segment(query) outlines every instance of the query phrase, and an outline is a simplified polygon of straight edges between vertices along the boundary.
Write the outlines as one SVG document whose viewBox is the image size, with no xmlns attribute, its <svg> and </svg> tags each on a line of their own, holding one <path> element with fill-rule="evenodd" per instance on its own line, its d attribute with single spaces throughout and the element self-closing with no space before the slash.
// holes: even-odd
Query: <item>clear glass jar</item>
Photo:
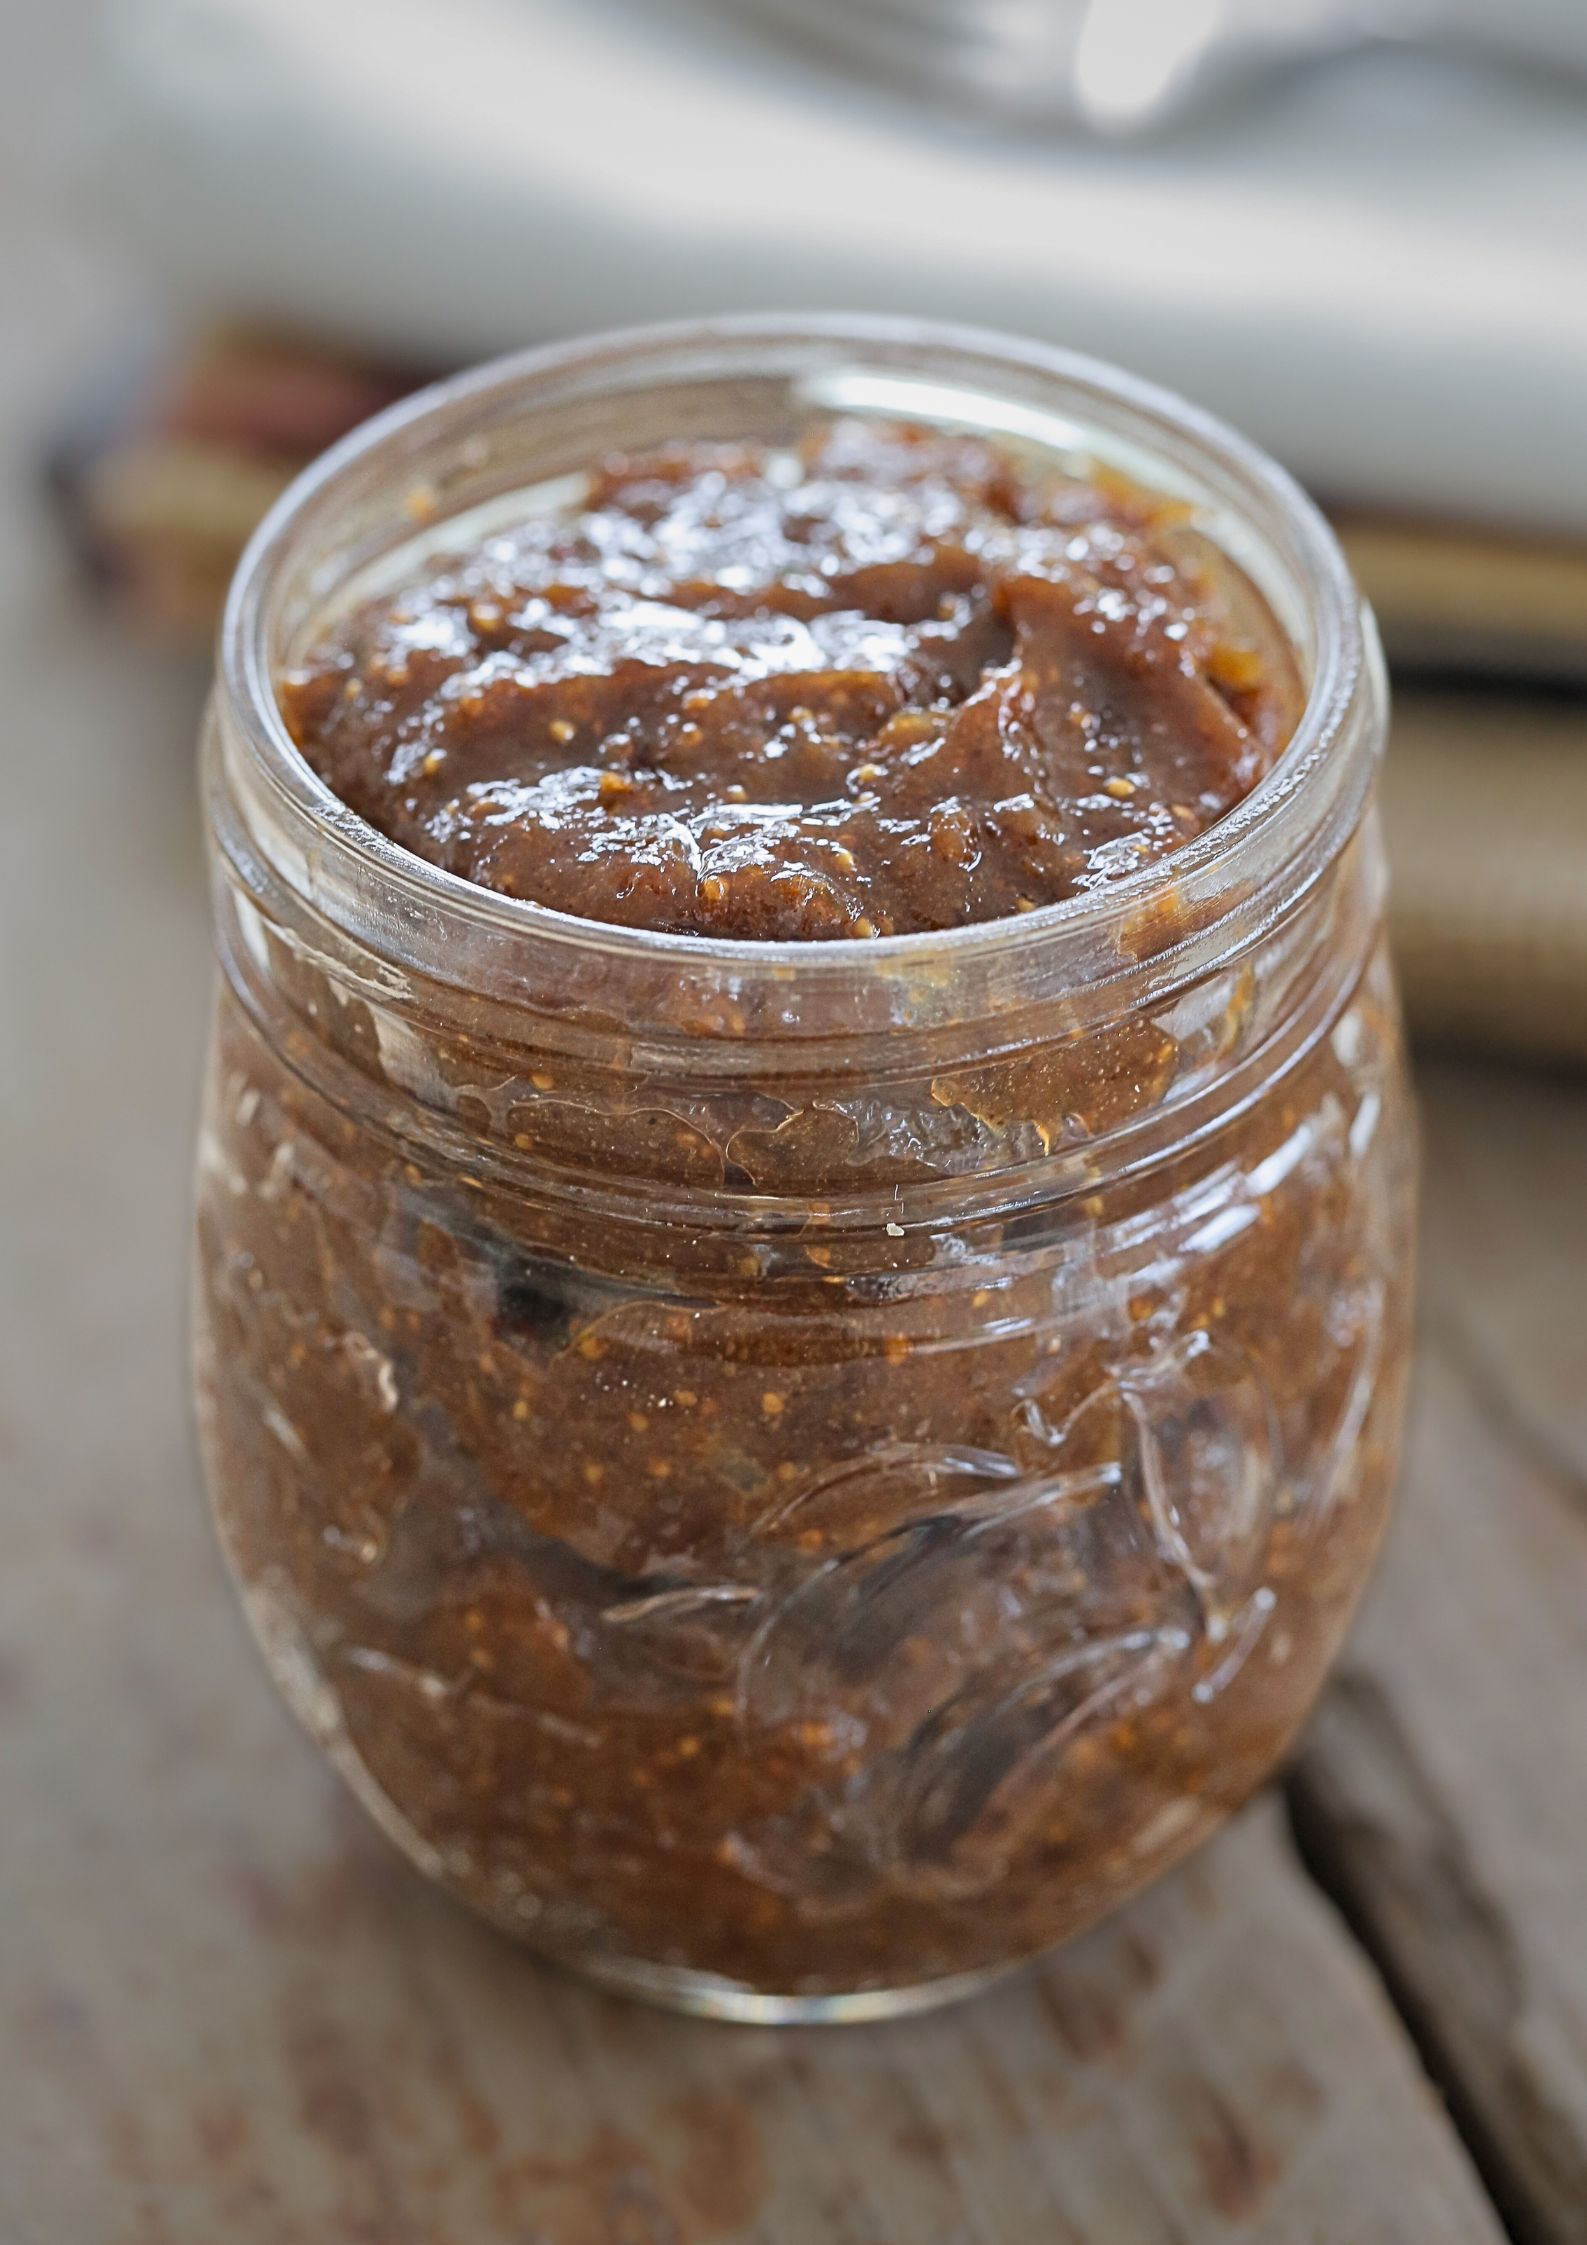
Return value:
<svg viewBox="0 0 1587 2245">
<path fill-rule="evenodd" d="M 1271 1770 L 1317 1691 L 1377 1547 L 1392 1482 L 1406 1357 L 1414 1159 L 1371 798 L 1386 709 L 1374 638 L 1326 525 L 1271 463 L 1183 404 L 1091 363 L 1005 340 L 894 323 L 816 320 L 664 330 L 531 354 L 437 388 L 358 433 L 297 484 L 254 541 L 232 594 L 204 755 L 221 977 L 200 1162 L 196 1352 L 208 1484 L 251 1621 L 282 1692 L 382 1826 L 424 1871 L 545 1952 L 620 1987 L 734 2017 L 860 2016 L 937 2000 L 1070 1934 L 1187 1851 Z M 580 922 L 464 883 L 386 842 L 327 794 L 287 739 L 271 680 L 350 585 L 610 448 L 693 434 L 787 440 L 834 410 L 978 426 L 1175 491 L 1263 590 L 1298 651 L 1310 699 L 1279 767 L 1219 826 L 1105 892 L 949 934 L 797 946 L 713 941 Z"/>
</svg>

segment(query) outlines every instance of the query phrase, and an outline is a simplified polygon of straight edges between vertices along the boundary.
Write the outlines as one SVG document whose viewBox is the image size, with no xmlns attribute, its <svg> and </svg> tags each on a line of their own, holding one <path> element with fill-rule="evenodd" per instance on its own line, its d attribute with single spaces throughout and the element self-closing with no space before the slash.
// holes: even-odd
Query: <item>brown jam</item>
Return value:
<svg viewBox="0 0 1587 2245">
<path fill-rule="evenodd" d="M 334 792 L 394 841 L 469 880 L 588 919 L 723 938 L 814 940 L 939 930 L 1027 911 L 1116 879 L 1200 833 L 1248 793 L 1292 732 L 1299 704 L 1294 662 L 1255 592 L 1172 504 L 1112 477 L 1039 477 L 981 441 L 907 427 L 833 422 L 795 453 L 701 443 L 606 463 L 576 511 L 538 513 L 356 612 L 282 686 L 292 737 Z"/>
<path fill-rule="evenodd" d="M 1022 1959 L 1083 1925 L 1180 1855 L 1271 1770 L 1317 1691 L 1378 1541 L 1392 1478 L 1407 1334 L 1410 1130 L 1369 827 L 1274 910 L 1236 903 L 1187 977 L 1149 931 L 1088 1000 L 988 977 L 932 935 L 1102 888 L 1209 828 L 1268 771 L 1298 720 L 1298 665 L 1253 587 L 1179 507 L 1107 474 L 1060 476 L 963 437 L 834 421 L 796 452 L 700 443 L 605 463 L 576 507 L 523 514 L 333 616 L 279 689 L 293 739 L 332 790 L 389 838 L 461 877 L 564 914 L 689 937 L 921 939 L 801 962 L 801 1014 L 787 1012 L 787 956 L 599 943 L 541 917 L 458 912 L 469 933 L 522 917 L 509 975 L 381 953 L 282 880 L 219 835 L 222 984 L 199 1186 L 198 1383 L 214 1505 L 258 1634 L 284 1691 L 400 1846 L 499 1924 L 618 1983 L 721 2009 L 893 1998 Z"/>
</svg>

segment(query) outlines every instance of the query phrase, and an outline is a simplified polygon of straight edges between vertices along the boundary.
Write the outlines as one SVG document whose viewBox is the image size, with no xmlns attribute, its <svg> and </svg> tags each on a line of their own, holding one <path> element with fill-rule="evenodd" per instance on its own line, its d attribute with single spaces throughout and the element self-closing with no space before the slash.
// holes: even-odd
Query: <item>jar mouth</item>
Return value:
<svg viewBox="0 0 1587 2245">
<path fill-rule="evenodd" d="M 252 798 L 251 842 L 342 929 L 392 962 L 446 975 L 446 959 L 501 962 L 526 946 L 599 956 L 609 972 L 667 967 L 741 986 L 746 975 L 819 987 L 827 1010 L 837 983 L 942 970 L 1069 996 L 1140 969 L 1144 950 L 1160 967 L 1234 907 L 1260 920 L 1307 889 L 1355 828 L 1370 784 L 1382 727 L 1360 724 L 1362 693 L 1378 675 L 1375 636 L 1333 532 L 1297 483 L 1257 447 L 1177 394 L 1083 355 L 983 329 L 893 317 L 814 314 L 730 317 L 612 331 L 506 356 L 430 386 L 362 425 L 296 478 L 253 535 L 234 577 L 220 630 L 218 712 L 240 792 Z M 314 771 L 288 734 L 275 691 L 288 609 L 306 615 L 347 576 L 345 524 L 369 528 L 377 494 L 426 492 L 441 448 L 463 491 L 503 427 L 645 396 L 709 390 L 731 404 L 747 383 L 779 379 L 813 411 L 878 413 L 1050 444 L 1127 466 L 1145 484 L 1195 499 L 1212 531 L 1268 597 L 1303 667 L 1308 697 L 1288 746 L 1250 793 L 1204 832 L 1137 871 L 1020 916 L 900 935 L 807 942 L 710 937 L 587 920 L 483 887 L 407 851 L 350 810 Z M 440 511 L 437 535 L 462 506 Z"/>
</svg>

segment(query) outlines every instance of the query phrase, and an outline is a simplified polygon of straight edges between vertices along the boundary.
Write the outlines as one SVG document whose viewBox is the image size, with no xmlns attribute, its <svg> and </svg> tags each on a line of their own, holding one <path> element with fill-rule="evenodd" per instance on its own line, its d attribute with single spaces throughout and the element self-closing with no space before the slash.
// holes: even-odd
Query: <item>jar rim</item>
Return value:
<svg viewBox="0 0 1587 2245">
<path fill-rule="evenodd" d="M 1379 660 L 1371 624 L 1332 529 L 1289 473 L 1223 421 L 1167 389 L 1083 354 L 986 329 L 890 315 L 739 315 L 613 330 L 512 353 L 431 384 L 359 426 L 297 476 L 254 532 L 234 575 L 219 634 L 218 702 L 271 811 L 295 831 L 294 864 L 312 866 L 316 901 L 355 937 L 411 932 L 451 931 L 489 946 L 552 945 L 602 957 L 611 968 L 675 966 L 736 981 L 759 970 L 819 987 L 828 1006 L 842 976 L 908 973 L 926 961 L 1032 987 L 1031 962 L 1042 960 L 1041 984 L 1070 995 L 1141 965 L 1129 933 L 1159 916 L 1205 936 L 1208 904 L 1294 898 L 1355 830 L 1379 745 L 1349 721 Z M 581 383 L 592 397 L 642 390 L 650 379 L 719 378 L 804 351 L 815 369 L 880 361 L 906 381 L 912 368 L 959 374 L 951 395 L 1014 405 L 1009 386 L 1052 393 L 1051 410 L 1085 445 L 1122 414 L 1142 435 L 1143 478 L 1187 455 L 1220 485 L 1269 552 L 1283 539 L 1308 604 L 1312 641 L 1306 705 L 1283 753 L 1247 796 L 1199 835 L 1129 874 L 1024 914 L 940 930 L 815 942 L 706 936 L 589 920 L 492 890 L 438 866 L 390 840 L 340 800 L 291 741 L 275 690 L 271 635 L 280 582 L 307 524 L 334 518 L 343 493 L 381 467 L 422 477 L 426 437 L 463 415 L 568 392 Z M 373 877 L 384 893 L 380 910 L 344 913 Z M 1177 940 L 1153 948 L 1158 963 L 1184 948 Z"/>
</svg>

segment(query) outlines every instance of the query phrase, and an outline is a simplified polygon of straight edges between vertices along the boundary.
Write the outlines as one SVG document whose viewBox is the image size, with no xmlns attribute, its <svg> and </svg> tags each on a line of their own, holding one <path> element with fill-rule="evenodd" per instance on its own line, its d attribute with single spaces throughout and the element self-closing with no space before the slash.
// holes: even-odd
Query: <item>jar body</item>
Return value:
<svg viewBox="0 0 1587 2245">
<path fill-rule="evenodd" d="M 213 1507 L 254 1628 L 282 1692 L 382 1826 L 429 1875 L 541 1950 L 625 1988 L 733 2016 L 858 2015 L 933 2000 L 1064 1939 L 1181 1855 L 1272 1769 L 1316 1693 L 1377 1548 L 1392 1484 L 1408 1343 L 1414 1157 L 1369 787 L 1384 724 L 1381 678 L 1328 534 L 1281 479 L 1172 405 L 1054 355 L 874 329 L 835 339 L 867 365 L 835 373 L 832 332 L 653 338 L 534 368 L 440 401 L 334 470 L 243 568 L 299 617 L 389 544 L 421 467 L 428 513 L 533 464 L 548 475 L 589 454 L 593 413 L 764 434 L 833 390 L 864 400 L 923 367 L 950 401 L 993 379 L 1024 440 L 1051 400 L 1175 453 L 1191 492 L 1231 517 L 1314 679 L 1312 707 L 1266 805 L 1095 906 L 881 945 L 732 945 L 598 929 L 467 890 L 348 826 L 260 714 L 290 626 L 242 598 L 206 743 L 221 979 L 200 1155 L 195 1320 L 198 1409 Z"/>
<path fill-rule="evenodd" d="M 264 1651 L 290 1701 L 385 1827 L 423 1868 L 514 1933 L 626 1984 L 751 2014 L 888 2005 L 1028 1956 L 1088 1922 L 1191 1846 L 1270 1771 L 1316 1693 L 1377 1546 L 1392 1482 L 1406 1356 L 1413 1168 L 1405 1077 L 1388 974 L 1376 943 L 1359 978 L 1246 1110 L 1149 1176 L 900 1253 L 902 1240 L 832 1241 L 811 1210 L 777 1265 L 654 1233 L 641 1252 L 596 1218 L 569 1229 L 524 1188 L 399 1143 L 304 1079 L 228 987 L 218 1001 L 199 1206 L 198 1369 L 209 1479 L 223 1536 Z"/>
</svg>

